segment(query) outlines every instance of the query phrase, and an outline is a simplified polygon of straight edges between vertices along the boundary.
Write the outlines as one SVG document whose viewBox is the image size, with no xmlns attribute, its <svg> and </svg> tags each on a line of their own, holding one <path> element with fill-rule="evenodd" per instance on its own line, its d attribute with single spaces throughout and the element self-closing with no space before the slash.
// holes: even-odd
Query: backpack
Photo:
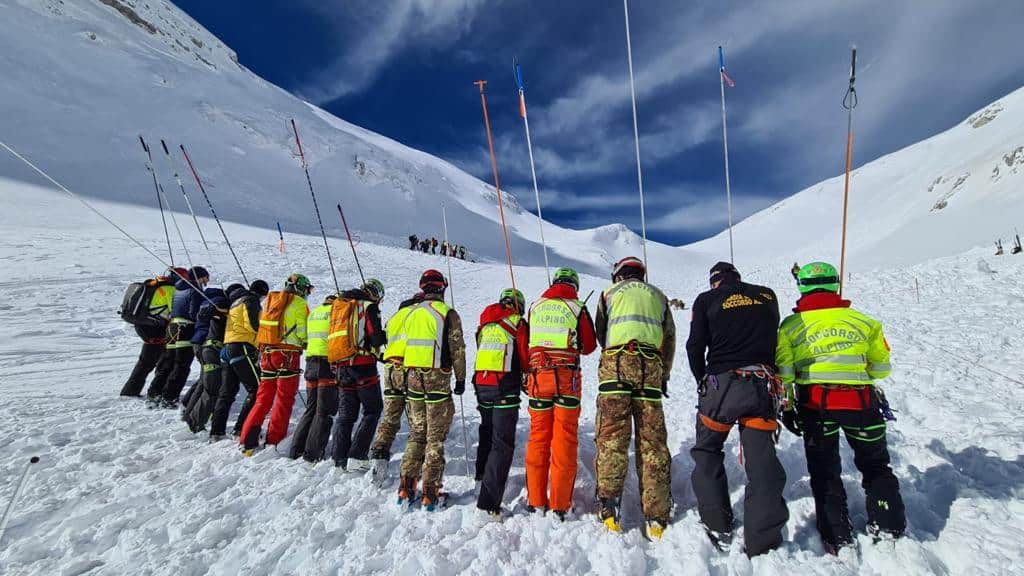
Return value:
<svg viewBox="0 0 1024 576">
<path fill-rule="evenodd" d="M 289 292 L 273 291 L 267 295 L 265 304 L 260 316 L 258 332 L 256 338 L 257 345 L 273 345 L 280 344 L 284 338 L 283 326 L 285 314 L 295 295 Z"/>
<path fill-rule="evenodd" d="M 328 350 L 328 361 L 333 363 L 351 358 L 359 352 L 360 336 L 360 323 L 362 319 L 362 307 L 360 302 L 356 300 L 337 298 L 332 303 L 330 318 L 330 327 L 327 340 Z"/>
<path fill-rule="evenodd" d="M 122 320 L 133 325 L 143 327 L 157 327 L 162 326 L 166 323 L 161 317 L 151 315 L 150 304 L 157 289 L 171 283 L 152 280 L 142 282 L 134 282 L 128 285 L 124 294 L 118 313 Z"/>
</svg>

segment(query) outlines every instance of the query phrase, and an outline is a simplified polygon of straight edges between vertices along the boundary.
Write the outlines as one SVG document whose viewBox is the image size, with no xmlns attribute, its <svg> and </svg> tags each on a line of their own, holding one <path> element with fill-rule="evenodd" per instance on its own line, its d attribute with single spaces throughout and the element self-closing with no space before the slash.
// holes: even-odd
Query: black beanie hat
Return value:
<svg viewBox="0 0 1024 576">
<path fill-rule="evenodd" d="M 261 279 L 258 279 L 253 281 L 250 285 L 249 290 L 259 296 L 266 296 L 269 292 L 269 284 L 265 281 Z"/>
<path fill-rule="evenodd" d="M 204 267 L 200 266 L 194 266 L 190 271 L 190 275 L 193 281 L 196 281 L 201 278 L 209 278 L 209 273 Z"/>
<path fill-rule="evenodd" d="M 710 270 L 709 277 L 709 282 L 711 283 L 728 280 L 739 280 L 741 276 L 737 269 L 730 263 L 720 261 L 713 266 Z"/>
</svg>

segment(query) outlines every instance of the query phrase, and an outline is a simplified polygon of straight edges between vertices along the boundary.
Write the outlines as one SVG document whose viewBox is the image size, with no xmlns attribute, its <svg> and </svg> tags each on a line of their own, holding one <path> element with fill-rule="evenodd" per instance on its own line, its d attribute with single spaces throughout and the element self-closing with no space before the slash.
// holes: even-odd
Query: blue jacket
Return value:
<svg viewBox="0 0 1024 576">
<path fill-rule="evenodd" d="M 197 291 L 187 282 L 179 278 L 175 284 L 176 291 L 172 301 L 171 318 L 183 318 L 195 322 L 197 319 L 199 308 L 205 301 L 201 294 Z M 197 285 L 194 279 L 190 276 L 189 280 L 193 285 Z"/>
<path fill-rule="evenodd" d="M 211 318 L 213 317 L 217 307 L 224 309 L 228 308 L 229 302 L 223 290 L 219 288 L 211 288 L 204 289 L 204 293 L 210 301 L 202 300 L 198 313 L 193 337 L 190 340 L 192 344 L 202 345 L 209 336 Z M 218 339 L 222 339 L 224 334 L 220 334 Z M 210 303 L 211 300 L 216 306 Z"/>
</svg>

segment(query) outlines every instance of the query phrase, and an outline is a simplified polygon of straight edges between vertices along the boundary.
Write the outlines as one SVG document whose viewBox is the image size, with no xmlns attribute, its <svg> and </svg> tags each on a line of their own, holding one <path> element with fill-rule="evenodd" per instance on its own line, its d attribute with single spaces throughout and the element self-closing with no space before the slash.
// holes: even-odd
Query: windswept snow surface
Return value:
<svg viewBox="0 0 1024 576">
<path fill-rule="evenodd" d="M 992 371 L 1020 380 L 1024 365 L 1019 355 L 1024 255 L 991 257 L 988 251 L 974 251 L 901 269 L 854 277 L 848 288 L 859 307 L 886 323 L 896 369 L 885 387 L 900 420 L 891 427 L 892 456 L 908 507 L 909 537 L 895 544 L 874 546 L 862 536 L 860 553 L 825 556 L 816 531 L 801 441 L 784 432 L 778 449 L 790 480 L 785 494 L 792 514 L 782 549 L 749 561 L 737 540 L 726 554 L 715 553 L 699 527 L 689 480 L 696 394 L 683 355 L 689 313 L 677 313 L 680 343 L 666 407 L 673 464 L 674 521 L 660 544 L 642 539 L 636 481 L 632 471 L 624 499 L 624 534 L 610 535 L 595 519 L 593 467 L 596 357 L 587 357 L 575 515 L 567 522 L 524 514 L 524 452 L 529 418 L 521 411 L 517 452 L 505 500 L 516 513 L 502 524 L 485 523 L 475 512 L 472 480 L 464 475 L 462 431 L 457 418 L 447 441 L 446 487 L 456 496 L 452 507 L 433 513 L 400 510 L 394 503 L 395 486 L 377 490 L 365 476 L 344 474 L 326 462 L 313 466 L 265 451 L 247 460 L 230 441 L 209 445 L 204 435 L 191 435 L 174 411 L 146 410 L 141 402 L 116 396 L 137 355 L 139 340 L 115 315 L 124 285 L 163 266 L 64 194 L 0 179 L 2 280 L 0 376 L 5 399 L 0 411 L 0 502 L 6 502 L 30 455 L 41 455 L 0 547 L 0 574 L 495 574 L 1018 574 L 1024 549 L 1024 439 L 1019 416 L 1024 408 L 1024 386 Z M 318 237 L 289 236 L 286 259 L 276 252 L 276 237 L 264 230 L 229 224 L 227 230 L 250 278 L 263 277 L 277 285 L 290 269 L 302 270 L 326 293 L 331 276 Z M 363 242 L 358 248 L 365 271 L 388 285 L 384 313 L 392 314 L 399 300 L 413 292 L 421 269 L 445 267 L 441 258 Z M 471 335 L 480 311 L 507 282 L 503 265 L 453 261 L 455 302 Z M 98 207 L 160 255 L 165 254 L 157 211 L 101 202 Z M 234 281 L 239 276 L 211 221 L 203 221 L 211 242 L 212 259 L 195 239 L 188 242 L 193 259 L 211 267 L 214 283 Z M 691 301 L 704 281 L 665 262 L 655 263 L 668 295 Z M 849 452 L 844 454 L 845 477 L 855 526 L 864 530 L 863 494 Z M 744 478 L 735 437 L 726 448 L 731 491 L 740 523 Z M 518 267 L 516 280 L 531 300 L 545 285 L 543 268 Z M 357 282 L 355 268 L 343 244 L 331 240 L 343 288 Z M 794 295 L 784 267 L 750 279 L 774 286 L 786 301 Z M 478 419 L 472 392 L 463 396 L 473 455 Z M 396 443 L 390 471 L 395 475 L 405 442 L 404 430 Z M 583 293 L 606 286 L 606 279 L 583 276 Z M 920 300 L 908 287 L 920 280 Z M 298 401 L 292 425 L 303 408 Z"/>
</svg>

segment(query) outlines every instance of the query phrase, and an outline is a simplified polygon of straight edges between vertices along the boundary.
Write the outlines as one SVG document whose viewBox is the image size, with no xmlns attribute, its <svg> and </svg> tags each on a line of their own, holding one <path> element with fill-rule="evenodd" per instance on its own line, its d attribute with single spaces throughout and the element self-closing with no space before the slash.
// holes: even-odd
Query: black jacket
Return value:
<svg viewBox="0 0 1024 576">
<path fill-rule="evenodd" d="M 777 336 L 780 315 L 776 295 L 770 288 L 734 281 L 726 281 L 715 288 L 699 295 L 693 305 L 690 333 L 686 346 L 691 371 L 699 382 L 707 374 L 717 374 L 750 365 L 774 365 Z"/>
</svg>

